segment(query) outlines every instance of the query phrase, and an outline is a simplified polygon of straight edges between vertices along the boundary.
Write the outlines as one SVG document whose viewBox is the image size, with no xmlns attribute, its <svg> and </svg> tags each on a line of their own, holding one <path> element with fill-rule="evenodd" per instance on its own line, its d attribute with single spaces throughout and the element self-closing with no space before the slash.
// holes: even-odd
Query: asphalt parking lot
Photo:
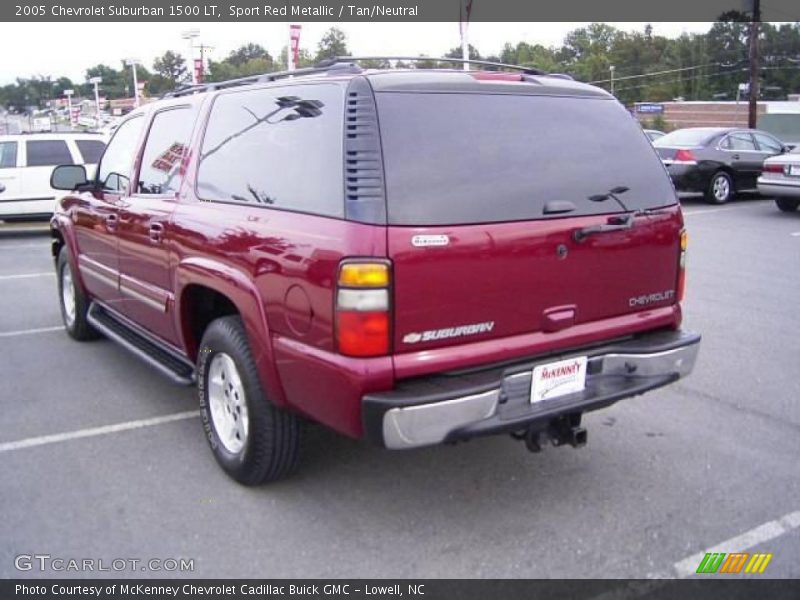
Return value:
<svg viewBox="0 0 800 600">
<path fill-rule="evenodd" d="M 533 456 L 508 436 L 474 440 L 466 444 L 403 452 L 387 452 L 314 427 L 309 432 L 303 467 L 294 478 L 255 490 L 236 485 L 217 467 L 203 437 L 192 389 L 177 387 L 109 340 L 78 344 L 61 331 L 48 236 L 41 228 L 0 228 L 0 507 L 0 576 L 181 576 L 178 572 L 129 571 L 100 573 L 17 571 L 15 556 L 39 554 L 66 559 L 193 559 L 193 577 L 334 577 L 627 578 L 688 576 L 706 551 L 774 553 L 764 577 L 800 577 L 800 380 L 797 376 L 800 323 L 800 214 L 781 214 L 770 200 L 750 198 L 719 207 L 684 201 L 690 240 L 685 325 L 704 334 L 697 370 L 683 382 L 587 416 L 589 443 L 585 449 L 554 449 Z"/>
</svg>

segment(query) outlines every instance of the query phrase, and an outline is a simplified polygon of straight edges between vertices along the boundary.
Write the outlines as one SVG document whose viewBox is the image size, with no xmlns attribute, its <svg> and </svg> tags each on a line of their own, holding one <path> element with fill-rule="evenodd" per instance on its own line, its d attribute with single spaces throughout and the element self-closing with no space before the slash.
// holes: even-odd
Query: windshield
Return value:
<svg viewBox="0 0 800 600">
<path fill-rule="evenodd" d="M 676 203 L 675 193 L 660 161 L 638 124 L 618 102 L 612 100 L 526 95 L 377 92 L 376 96 L 384 157 L 389 224 L 399 225 L 435 225 L 481 223 L 553 218 L 621 212 L 620 206 L 614 201 L 592 202 L 588 197 L 603 194 L 616 187 L 625 186 L 624 203 L 632 210 L 654 208 Z M 571 203 L 574 209 L 557 214 L 545 214 L 544 207 L 548 202 Z"/>
<path fill-rule="evenodd" d="M 665 135 L 654 141 L 654 145 L 658 147 L 692 147 L 701 146 L 718 131 L 710 129 L 680 129 Z"/>
</svg>

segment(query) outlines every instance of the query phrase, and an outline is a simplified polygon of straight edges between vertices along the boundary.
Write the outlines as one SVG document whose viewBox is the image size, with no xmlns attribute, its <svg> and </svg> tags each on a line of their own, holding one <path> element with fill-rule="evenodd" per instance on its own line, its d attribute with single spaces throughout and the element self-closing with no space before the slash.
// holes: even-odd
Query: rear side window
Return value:
<svg viewBox="0 0 800 600">
<path fill-rule="evenodd" d="M 85 164 L 95 164 L 99 162 L 105 148 L 105 143 L 100 140 L 76 140 L 76 143 Z"/>
<path fill-rule="evenodd" d="M 343 89 L 336 85 L 319 84 L 288 86 L 222 94 L 215 100 L 204 137 L 197 175 L 197 195 L 206 200 L 232 202 L 338 217 L 343 216 Z"/>
<path fill-rule="evenodd" d="M 0 142 L 0 168 L 11 168 L 16 167 L 17 153 L 17 142 Z"/>
<path fill-rule="evenodd" d="M 183 158 L 187 152 L 197 110 L 189 107 L 181 107 L 160 112 L 156 114 L 151 125 L 142 160 L 137 191 L 141 194 L 172 194 L 177 192 L 182 180 L 181 167 Z"/>
<path fill-rule="evenodd" d="M 750 134 L 744 133 L 732 133 L 722 142 L 721 147 L 728 150 L 751 151 L 755 151 L 756 149 L 755 144 Z"/>
<path fill-rule="evenodd" d="M 67 165 L 73 164 L 73 160 L 65 140 L 30 140 L 26 141 L 27 159 L 27 167 Z"/>
<path fill-rule="evenodd" d="M 418 94 L 386 92 L 376 94 L 385 164 L 389 223 L 401 225 L 443 225 L 510 221 L 619 212 L 620 208 L 613 200 L 593 202 L 588 199 L 622 185 L 630 189 L 619 196 L 630 209 L 654 208 L 676 203 L 674 191 L 657 155 L 634 119 L 616 101 L 558 97 L 475 94 Z M 545 215 L 543 209 L 548 201 L 571 202 L 575 210 L 565 214 Z"/>
</svg>

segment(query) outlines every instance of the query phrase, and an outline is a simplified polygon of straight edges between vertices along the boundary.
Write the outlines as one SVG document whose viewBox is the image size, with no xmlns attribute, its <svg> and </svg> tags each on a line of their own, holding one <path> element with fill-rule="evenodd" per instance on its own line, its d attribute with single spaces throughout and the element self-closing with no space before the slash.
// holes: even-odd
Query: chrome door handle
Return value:
<svg viewBox="0 0 800 600">
<path fill-rule="evenodd" d="M 149 227 L 149 237 L 152 242 L 157 243 L 161 242 L 164 230 L 164 227 L 162 223 L 151 223 Z"/>
</svg>

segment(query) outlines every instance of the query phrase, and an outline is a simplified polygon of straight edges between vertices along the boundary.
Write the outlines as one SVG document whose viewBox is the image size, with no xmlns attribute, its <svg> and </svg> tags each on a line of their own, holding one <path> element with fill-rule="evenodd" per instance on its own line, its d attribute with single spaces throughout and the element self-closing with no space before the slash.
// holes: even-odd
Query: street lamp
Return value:
<svg viewBox="0 0 800 600">
<path fill-rule="evenodd" d="M 99 93 L 98 84 L 102 82 L 102 78 L 100 76 L 96 76 L 89 79 L 88 82 L 94 86 L 94 90 L 96 109 L 96 125 L 98 129 L 100 126 L 100 108 Z"/>
<path fill-rule="evenodd" d="M 612 95 L 614 95 L 614 83 L 615 67 L 616 66 L 612 65 L 609 67 L 610 71 L 610 90 Z"/>
<path fill-rule="evenodd" d="M 132 70 L 134 90 L 135 107 L 138 107 L 140 103 L 139 94 L 137 75 L 136 70 L 136 66 L 141 64 L 141 60 L 134 58 L 129 58 L 125 60 L 125 63 L 131 66 Z"/>
<path fill-rule="evenodd" d="M 191 29 L 181 33 L 181 39 L 188 40 L 189 46 L 189 51 L 187 61 L 187 65 L 191 73 L 192 85 L 197 83 L 193 59 L 193 52 L 194 48 L 193 39 L 199 37 L 200 33 L 198 29 Z"/>
<path fill-rule="evenodd" d="M 74 93 L 74 89 L 64 89 L 63 94 L 67 97 L 68 107 L 68 115 L 70 126 L 74 125 L 73 124 L 73 114 L 72 107 L 71 98 Z"/>
</svg>

